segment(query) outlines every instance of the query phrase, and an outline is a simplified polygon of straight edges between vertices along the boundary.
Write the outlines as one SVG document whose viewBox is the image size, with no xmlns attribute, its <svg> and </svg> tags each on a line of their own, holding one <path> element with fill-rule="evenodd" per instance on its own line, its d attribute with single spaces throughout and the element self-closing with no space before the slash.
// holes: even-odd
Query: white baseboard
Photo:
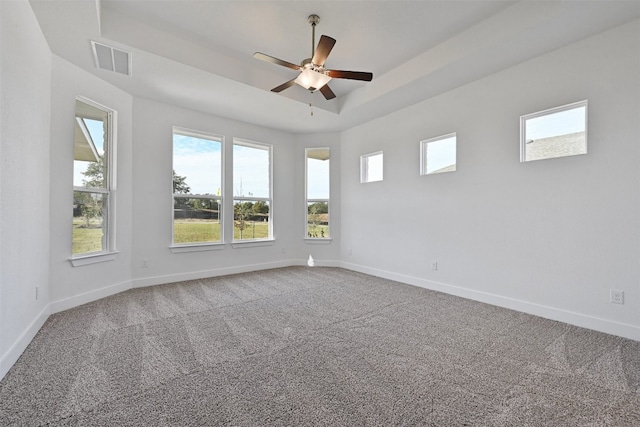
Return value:
<svg viewBox="0 0 640 427">
<path fill-rule="evenodd" d="M 565 310 L 489 293 L 420 278 L 412 276 L 350 263 L 343 262 L 339 264 L 343 268 L 415 286 L 501 307 L 589 329 L 634 340 L 640 341 L 640 327 L 584 314 Z"/>
<path fill-rule="evenodd" d="M 56 313 L 91 302 L 131 289 L 131 282 L 127 281 L 108 286 L 59 300 L 50 303 L 51 309 L 51 314 Z"/>
<path fill-rule="evenodd" d="M 23 332 L 5 354 L 0 359 L 0 380 L 4 377 L 19 358 L 48 318 L 50 314 L 50 305 L 46 305 Z"/>
<path fill-rule="evenodd" d="M 241 273 L 278 268 L 286 267 L 294 265 L 299 265 L 296 260 L 286 260 L 259 264 L 253 264 L 238 266 L 228 267 L 192 272 L 173 274 L 158 276 L 141 278 L 132 280 L 132 287 L 136 288 L 192 280 L 203 279 L 207 278 Z"/>
</svg>

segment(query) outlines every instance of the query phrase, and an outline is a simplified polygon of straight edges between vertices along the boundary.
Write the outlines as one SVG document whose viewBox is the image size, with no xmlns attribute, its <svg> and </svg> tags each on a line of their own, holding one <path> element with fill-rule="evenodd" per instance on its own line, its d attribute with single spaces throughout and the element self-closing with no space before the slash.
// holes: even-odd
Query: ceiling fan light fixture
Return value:
<svg viewBox="0 0 640 427">
<path fill-rule="evenodd" d="M 297 84 L 305 88 L 306 89 L 314 91 L 319 89 L 326 85 L 332 78 L 326 74 L 316 71 L 311 68 L 307 68 L 305 67 L 299 75 L 294 81 Z"/>
</svg>

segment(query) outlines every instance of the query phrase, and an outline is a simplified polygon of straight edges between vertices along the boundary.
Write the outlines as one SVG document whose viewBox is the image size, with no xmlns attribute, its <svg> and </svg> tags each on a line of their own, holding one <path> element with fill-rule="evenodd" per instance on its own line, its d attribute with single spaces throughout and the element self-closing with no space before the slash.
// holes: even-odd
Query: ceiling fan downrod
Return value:
<svg viewBox="0 0 640 427">
<path fill-rule="evenodd" d="M 320 17 L 317 15 L 313 14 L 308 17 L 308 23 L 311 24 L 312 28 L 312 51 L 311 58 L 313 58 L 315 54 L 315 30 L 316 26 L 320 21 Z"/>
</svg>

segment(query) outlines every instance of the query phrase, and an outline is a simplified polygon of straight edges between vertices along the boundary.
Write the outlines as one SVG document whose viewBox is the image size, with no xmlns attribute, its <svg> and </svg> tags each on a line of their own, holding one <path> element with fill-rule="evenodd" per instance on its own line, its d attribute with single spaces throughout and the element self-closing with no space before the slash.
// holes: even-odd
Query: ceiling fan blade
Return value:
<svg viewBox="0 0 640 427">
<path fill-rule="evenodd" d="M 333 91 L 329 88 L 329 86 L 325 84 L 325 85 L 320 88 L 319 90 L 327 100 L 329 100 L 335 98 L 336 96 Z"/>
<path fill-rule="evenodd" d="M 336 40 L 326 35 L 322 35 L 319 41 L 311 62 L 319 66 L 323 66 L 328 56 L 336 42 Z"/>
<path fill-rule="evenodd" d="M 256 59 L 262 60 L 268 62 L 278 65 L 284 66 L 295 70 L 300 70 L 300 66 L 265 54 L 258 52 L 257 52 L 252 56 Z"/>
<path fill-rule="evenodd" d="M 347 79 L 367 81 L 372 81 L 373 74 L 369 72 L 344 71 L 344 70 L 327 70 L 328 75 L 332 78 Z"/>
<path fill-rule="evenodd" d="M 296 80 L 295 78 L 291 80 L 284 83 L 279 86 L 276 87 L 270 90 L 273 92 L 280 92 L 294 85 Z"/>
</svg>

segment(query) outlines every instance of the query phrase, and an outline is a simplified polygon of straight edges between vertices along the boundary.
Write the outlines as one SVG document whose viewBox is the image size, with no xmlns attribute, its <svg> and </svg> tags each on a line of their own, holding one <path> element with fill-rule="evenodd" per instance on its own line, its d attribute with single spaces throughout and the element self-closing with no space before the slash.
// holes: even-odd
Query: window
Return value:
<svg viewBox="0 0 640 427">
<path fill-rule="evenodd" d="M 456 170 L 456 133 L 450 134 L 425 140 L 420 142 L 421 160 L 421 175 L 433 174 L 438 173 L 451 172 Z"/>
<path fill-rule="evenodd" d="M 329 199 L 330 177 L 330 152 L 329 148 L 311 148 L 305 150 L 306 160 L 306 194 L 307 226 L 306 233 L 308 238 L 330 238 L 329 225 Z"/>
<path fill-rule="evenodd" d="M 520 120 L 521 146 L 521 162 L 583 154 L 587 154 L 587 100 L 523 116 Z"/>
<path fill-rule="evenodd" d="M 372 153 L 361 156 L 361 183 L 365 183 L 379 181 L 383 181 L 383 153 L 381 150 L 380 152 Z"/>
<path fill-rule="evenodd" d="M 221 212 L 222 202 L 222 153 L 223 137 L 174 127 L 173 132 L 173 245 L 209 244 L 222 242 Z"/>
<path fill-rule="evenodd" d="M 77 257 L 107 253 L 115 250 L 115 237 L 111 231 L 115 229 L 113 210 L 113 185 L 115 181 L 113 164 L 113 137 L 115 126 L 115 112 L 84 98 L 77 98 L 75 111 L 73 186 L 74 191 L 72 237 L 72 256 Z"/>
<path fill-rule="evenodd" d="M 236 139 L 234 139 L 233 150 L 233 178 L 234 230 L 233 241 L 248 241 L 272 238 L 271 215 L 272 208 L 271 191 L 272 156 L 272 147 L 269 145 Z"/>
</svg>

